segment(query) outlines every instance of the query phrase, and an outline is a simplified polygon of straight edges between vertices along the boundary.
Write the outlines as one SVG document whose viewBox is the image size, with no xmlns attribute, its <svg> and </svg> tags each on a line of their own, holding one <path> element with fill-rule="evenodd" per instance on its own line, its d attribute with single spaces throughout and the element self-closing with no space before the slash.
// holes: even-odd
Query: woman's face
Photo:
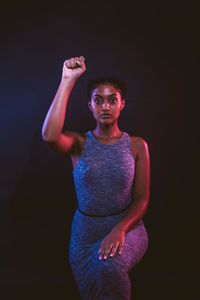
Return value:
<svg viewBox="0 0 200 300">
<path fill-rule="evenodd" d="M 95 89 L 94 89 L 92 93 L 90 102 L 88 102 L 88 106 L 89 108 L 93 113 L 93 115 L 97 122 L 104 123 L 112 123 L 116 121 L 118 119 L 119 115 L 125 104 L 125 99 L 121 99 L 121 96 L 120 91 L 110 84 L 101 84 Z"/>
</svg>

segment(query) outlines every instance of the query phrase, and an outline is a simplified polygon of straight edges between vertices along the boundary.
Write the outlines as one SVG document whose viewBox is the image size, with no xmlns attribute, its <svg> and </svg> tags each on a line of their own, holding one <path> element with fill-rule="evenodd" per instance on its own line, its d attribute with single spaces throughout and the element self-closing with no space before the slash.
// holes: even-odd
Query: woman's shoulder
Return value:
<svg viewBox="0 0 200 300">
<path fill-rule="evenodd" d="M 130 145 L 133 152 L 134 150 L 135 155 L 137 156 L 137 155 L 145 150 L 148 150 L 148 145 L 145 139 L 141 137 L 137 136 L 129 135 L 130 139 Z"/>
<path fill-rule="evenodd" d="M 137 136 L 129 135 L 131 142 L 136 146 L 142 147 L 143 145 L 147 144 L 146 140 L 144 138 Z"/>
</svg>

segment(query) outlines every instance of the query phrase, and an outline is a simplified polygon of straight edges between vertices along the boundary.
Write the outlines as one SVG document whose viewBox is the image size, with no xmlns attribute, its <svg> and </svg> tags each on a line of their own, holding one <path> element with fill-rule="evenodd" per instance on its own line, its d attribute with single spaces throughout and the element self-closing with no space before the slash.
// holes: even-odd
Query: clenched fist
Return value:
<svg viewBox="0 0 200 300">
<path fill-rule="evenodd" d="M 62 78 L 67 79 L 75 79 L 75 80 L 79 78 L 86 70 L 85 64 L 84 62 L 85 58 L 82 56 L 79 57 L 71 58 L 65 61 L 63 66 L 62 77 Z"/>
</svg>

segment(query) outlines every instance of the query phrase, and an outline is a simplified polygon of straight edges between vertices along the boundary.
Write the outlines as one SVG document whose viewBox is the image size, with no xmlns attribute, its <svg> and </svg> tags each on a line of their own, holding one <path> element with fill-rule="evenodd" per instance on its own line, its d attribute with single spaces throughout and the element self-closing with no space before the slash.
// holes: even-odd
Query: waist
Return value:
<svg viewBox="0 0 200 300">
<path fill-rule="evenodd" d="M 112 213 L 108 214 L 100 214 L 102 215 L 96 214 L 92 214 L 85 212 L 84 212 L 78 208 L 79 212 L 83 214 L 84 215 L 92 217 L 105 217 L 114 216 L 122 213 L 129 209 L 129 207 L 130 207 L 132 203 L 130 203 L 127 207 L 122 210 Z"/>
</svg>

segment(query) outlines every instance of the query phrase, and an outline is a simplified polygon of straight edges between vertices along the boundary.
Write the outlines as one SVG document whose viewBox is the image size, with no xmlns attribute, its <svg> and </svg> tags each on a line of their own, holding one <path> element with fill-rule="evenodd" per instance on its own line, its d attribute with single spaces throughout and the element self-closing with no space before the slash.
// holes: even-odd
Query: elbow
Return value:
<svg viewBox="0 0 200 300">
<path fill-rule="evenodd" d="M 149 199 L 146 199 L 142 201 L 143 205 L 142 203 L 143 209 L 143 215 L 145 215 L 147 211 L 149 203 Z"/>
<path fill-rule="evenodd" d="M 56 141 L 55 138 L 54 136 L 53 138 L 52 126 L 51 128 L 50 124 L 47 124 L 49 123 L 45 120 L 42 128 L 42 132 L 41 132 L 43 140 L 48 142 L 52 142 Z"/>
<path fill-rule="evenodd" d="M 137 199 L 136 203 L 137 201 L 138 204 L 142 212 L 142 215 L 145 215 L 147 211 L 149 202 L 149 198 L 145 198 L 144 200 L 144 198 L 139 198 L 141 199 Z"/>
<path fill-rule="evenodd" d="M 58 138 L 58 137 L 54 135 L 51 133 L 49 133 L 47 129 L 46 130 L 44 126 L 43 125 L 42 132 L 42 139 L 46 142 L 56 142 Z"/>
<path fill-rule="evenodd" d="M 45 132 L 44 126 L 42 129 L 42 134 L 41 132 L 42 136 L 42 139 L 45 141 L 49 141 L 49 137 L 47 133 L 48 132 Z"/>
<path fill-rule="evenodd" d="M 44 131 L 42 129 L 42 134 L 41 132 L 42 138 L 45 142 L 47 139 Z"/>
<path fill-rule="evenodd" d="M 43 140 L 45 141 L 49 139 L 48 138 L 47 127 L 45 125 L 45 121 L 42 128 L 42 132 L 41 132 Z"/>
</svg>

